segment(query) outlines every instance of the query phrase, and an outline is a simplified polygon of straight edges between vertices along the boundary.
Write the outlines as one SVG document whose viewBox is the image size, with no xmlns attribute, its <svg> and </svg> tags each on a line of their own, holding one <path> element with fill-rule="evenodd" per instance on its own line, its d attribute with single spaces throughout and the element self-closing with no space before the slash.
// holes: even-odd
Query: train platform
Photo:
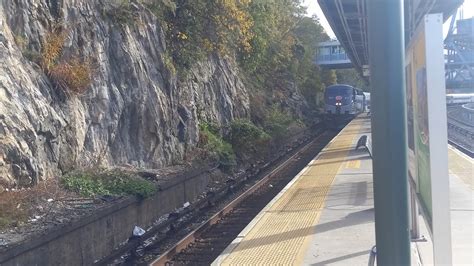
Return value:
<svg viewBox="0 0 474 266">
<path fill-rule="evenodd" d="M 374 221 L 372 161 L 365 149 L 355 149 L 358 139 L 363 135 L 371 135 L 370 119 L 363 113 L 346 126 L 322 151 L 319 155 L 307 165 L 253 220 L 221 254 L 211 265 L 367 265 L 370 251 L 375 242 L 375 225 Z M 453 265 L 474 265 L 474 226 L 473 205 L 474 199 L 473 160 L 450 146 L 449 151 L 450 187 L 453 257 Z M 427 238 L 427 242 L 412 242 L 412 265 L 432 265 L 432 246 L 429 233 L 425 225 L 421 222 L 421 233 Z"/>
<path fill-rule="evenodd" d="M 452 247 L 452 265 L 474 265 L 474 172 L 474 160 L 460 151 L 449 145 L 448 153 L 448 157 L 450 181 L 450 204 Z M 426 265 L 433 265 L 432 243 L 429 237 L 429 231 L 424 223 L 420 223 L 420 233 L 427 237 L 427 242 L 417 242 L 416 245 L 418 251 L 421 264 Z"/>
<path fill-rule="evenodd" d="M 340 264 L 367 265 L 370 249 L 375 243 L 371 158 L 365 149 L 355 150 L 359 136 L 371 133 L 370 118 L 363 113 L 350 123 L 324 148 L 322 152 L 283 189 L 236 238 L 213 263 L 213 265 L 315 265 Z"/>
</svg>

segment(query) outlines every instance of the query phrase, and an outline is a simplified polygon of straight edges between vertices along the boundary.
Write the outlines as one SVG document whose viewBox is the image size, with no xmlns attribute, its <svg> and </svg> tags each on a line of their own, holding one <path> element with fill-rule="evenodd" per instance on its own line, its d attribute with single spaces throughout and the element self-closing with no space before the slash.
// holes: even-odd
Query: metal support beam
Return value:
<svg viewBox="0 0 474 266">
<path fill-rule="evenodd" d="M 403 0 L 373 0 L 367 2 L 368 12 L 368 18 L 371 83 L 372 88 L 371 93 L 372 128 L 373 150 L 374 198 L 375 211 L 377 258 L 377 265 L 410 265 L 410 240 L 409 229 L 407 151 L 406 122 L 406 112 L 404 54 L 404 27 Z"/>
</svg>

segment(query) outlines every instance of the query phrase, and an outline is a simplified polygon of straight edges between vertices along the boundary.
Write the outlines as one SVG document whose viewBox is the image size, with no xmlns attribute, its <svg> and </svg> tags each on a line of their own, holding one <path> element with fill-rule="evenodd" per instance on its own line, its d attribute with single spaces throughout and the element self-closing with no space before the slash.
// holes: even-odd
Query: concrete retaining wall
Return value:
<svg viewBox="0 0 474 266">
<path fill-rule="evenodd" d="M 133 198 L 129 198 L 98 211 L 71 224 L 65 225 L 42 236 L 38 236 L 11 247 L 0 255 L 0 265 L 90 265 L 109 254 L 116 248 L 128 240 L 135 225 L 145 228 L 149 227 L 154 221 L 163 215 L 181 206 L 186 202 L 197 198 L 205 189 L 209 182 L 207 171 L 199 170 L 195 173 L 176 177 L 160 185 L 161 190 L 152 197 L 140 201 Z"/>
</svg>

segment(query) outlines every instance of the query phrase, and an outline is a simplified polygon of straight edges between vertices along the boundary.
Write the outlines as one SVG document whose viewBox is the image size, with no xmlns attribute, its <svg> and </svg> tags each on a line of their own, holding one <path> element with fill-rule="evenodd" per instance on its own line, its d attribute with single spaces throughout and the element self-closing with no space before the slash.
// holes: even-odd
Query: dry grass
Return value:
<svg viewBox="0 0 474 266">
<path fill-rule="evenodd" d="M 44 41 L 42 50 L 41 55 L 41 61 L 40 63 L 46 73 L 48 73 L 54 68 L 63 52 L 64 43 L 66 39 L 66 34 L 59 30 L 55 30 L 49 33 Z"/>
<path fill-rule="evenodd" d="M 91 76 L 92 70 L 91 64 L 89 60 L 81 60 L 76 57 L 72 57 L 66 60 L 63 56 L 64 45 L 67 35 L 63 30 L 57 28 L 48 34 L 43 44 L 40 59 L 40 64 L 45 72 L 57 86 L 67 92 L 74 94 L 83 94 L 89 87 L 92 82 Z"/>
<path fill-rule="evenodd" d="M 35 215 L 44 215 L 48 213 L 48 209 L 46 207 L 49 199 L 53 199 L 54 201 L 65 196 L 66 192 L 61 189 L 57 180 L 49 180 L 47 181 L 41 182 L 34 187 L 30 188 L 11 190 L 0 193 L 0 230 L 12 227 L 20 226 L 28 221 L 32 217 Z"/>
<path fill-rule="evenodd" d="M 3 192 L 0 196 L 0 230 L 12 226 L 17 226 L 24 222 L 28 219 L 28 215 L 30 207 L 27 203 L 27 196 L 25 193 L 17 192 Z"/>
<path fill-rule="evenodd" d="M 76 58 L 74 58 L 66 62 L 64 62 L 56 65 L 51 69 L 50 74 L 51 78 L 57 83 L 57 85 L 63 89 L 73 93 L 74 94 L 82 94 L 87 90 L 90 85 L 92 81 L 91 76 L 91 64 L 86 61 L 82 61 Z"/>
</svg>

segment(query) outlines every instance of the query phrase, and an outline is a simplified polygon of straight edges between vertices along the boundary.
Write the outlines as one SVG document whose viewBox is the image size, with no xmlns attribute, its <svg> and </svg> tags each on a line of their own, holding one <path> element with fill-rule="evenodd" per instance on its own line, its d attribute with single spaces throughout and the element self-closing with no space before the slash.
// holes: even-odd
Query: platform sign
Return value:
<svg viewBox="0 0 474 266">
<path fill-rule="evenodd" d="M 434 255 L 434 264 L 451 264 L 451 234 L 449 200 L 449 182 L 447 148 L 446 94 L 445 90 L 442 24 L 442 14 L 431 14 L 425 16 L 411 40 L 406 53 L 407 99 L 408 145 L 409 170 L 412 180 L 411 184 L 423 211 L 423 215 L 429 227 L 433 241 Z"/>
</svg>

